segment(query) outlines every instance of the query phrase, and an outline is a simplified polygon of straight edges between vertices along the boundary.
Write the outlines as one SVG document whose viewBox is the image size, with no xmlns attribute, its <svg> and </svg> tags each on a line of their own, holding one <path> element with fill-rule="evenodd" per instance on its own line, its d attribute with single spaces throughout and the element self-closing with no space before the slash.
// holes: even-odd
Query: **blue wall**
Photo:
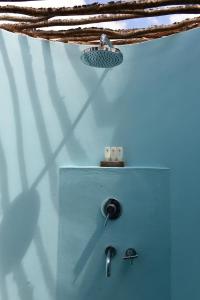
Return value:
<svg viewBox="0 0 200 300">
<path fill-rule="evenodd" d="M 58 218 L 57 209 L 57 174 L 59 165 L 97 165 L 102 158 L 104 145 L 124 145 L 126 158 L 129 165 L 138 166 L 165 166 L 172 169 L 171 183 L 172 233 L 172 294 L 174 300 L 199 300 L 200 296 L 199 280 L 200 274 L 200 262 L 199 258 L 200 248 L 199 230 L 200 188 L 199 182 L 200 148 L 199 129 L 200 123 L 199 113 L 200 105 L 199 98 L 200 90 L 199 77 L 200 29 L 146 43 L 121 47 L 124 55 L 124 63 L 112 70 L 96 70 L 83 65 L 80 60 L 81 47 L 37 40 L 0 31 L 0 99 L 1 103 L 0 118 L 0 187 L 1 195 L 0 215 L 2 222 L 0 229 L 0 300 L 54 299 L 55 290 Z"/>
<path fill-rule="evenodd" d="M 83 167 L 68 167 L 60 169 L 59 192 L 59 228 L 58 251 L 57 292 L 57 300 L 103 300 L 113 299 L 117 300 L 128 299 L 140 300 L 155 299 L 170 300 L 171 291 L 170 256 L 170 249 L 169 186 L 170 170 L 163 168 L 136 168 L 132 167 L 118 168 Z M 119 200 L 122 208 L 120 217 L 116 220 L 109 220 L 106 228 L 104 224 L 105 220 L 101 211 L 102 206 L 109 197 L 113 197 Z M 111 260 L 111 276 L 106 279 L 105 268 L 105 249 L 109 244 L 116 248 L 116 255 Z M 133 260 L 131 265 L 129 261 L 123 259 L 125 252 L 130 247 L 134 247 L 138 254 L 138 258 Z"/>
</svg>

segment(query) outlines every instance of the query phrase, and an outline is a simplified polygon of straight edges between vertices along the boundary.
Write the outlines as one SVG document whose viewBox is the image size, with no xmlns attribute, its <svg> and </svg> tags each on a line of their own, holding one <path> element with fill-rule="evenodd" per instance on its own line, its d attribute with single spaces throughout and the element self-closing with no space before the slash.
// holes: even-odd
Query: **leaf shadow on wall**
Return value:
<svg viewBox="0 0 200 300">
<path fill-rule="evenodd" d="M 9 197 L 8 178 L 8 172 L 6 158 L 2 144 L 0 139 L 0 182 L 1 198 L 1 202 L 3 214 L 8 209 L 9 205 Z M 8 291 L 7 289 L 5 275 L 0 270 L 0 294 L 2 298 L 2 300 L 8 300 Z"/>
<path fill-rule="evenodd" d="M 8 180 L 8 175 L 6 157 L 3 150 L 3 146 L 0 147 L 0 162 L 2 167 L 0 172 L 2 196 L 2 206 L 4 214 L 2 222 L 0 226 L 0 264 L 1 286 L 1 291 L 3 299 L 8 300 L 8 294 L 6 288 L 6 275 L 12 273 L 18 289 L 18 294 L 21 300 L 33 299 L 33 289 L 28 279 L 22 264 L 22 260 L 26 253 L 30 245 L 32 240 L 34 240 L 36 248 L 41 265 L 45 281 L 49 291 L 50 297 L 52 297 L 53 279 L 52 279 L 48 261 L 46 255 L 39 228 L 37 225 L 39 215 L 40 205 L 39 195 L 36 190 L 36 186 L 31 188 L 28 187 L 28 182 L 25 163 L 23 147 L 23 143 L 22 128 L 18 93 L 14 75 L 5 42 L 2 33 L 0 34 L 1 48 L 1 53 L 7 74 L 14 110 L 14 116 L 16 132 L 17 154 L 20 174 L 20 178 L 22 186 L 22 192 L 10 203 L 9 197 Z M 33 237 L 36 231 L 38 237 Z"/>
<path fill-rule="evenodd" d="M 81 56 L 81 52 L 79 47 L 74 45 L 70 47 L 64 45 L 65 52 L 68 60 L 71 64 L 77 76 L 80 80 L 80 82 L 84 85 L 90 95 L 92 88 L 99 80 L 97 73 L 97 68 L 91 67 L 86 65 L 82 63 L 80 56 Z M 93 101 L 91 104 L 92 109 L 95 116 L 95 121 L 98 126 L 103 127 L 109 126 L 113 125 L 113 121 L 115 120 L 115 109 L 118 104 L 122 101 L 118 98 L 114 103 L 107 100 L 109 100 L 105 92 L 104 88 L 101 84 L 95 94 L 96 101 Z M 102 69 L 102 73 L 107 73 L 107 75 L 112 74 L 113 70 L 111 69 Z"/>
<path fill-rule="evenodd" d="M 54 176 L 56 175 L 54 171 L 50 172 L 50 168 L 55 167 L 55 160 L 58 154 L 68 139 L 79 122 L 92 101 L 96 92 L 107 74 L 105 71 L 95 85 L 91 93 L 72 124 L 65 134 L 62 140 L 54 152 L 51 151 L 50 144 L 44 122 L 43 116 L 38 97 L 35 80 L 33 72 L 32 62 L 28 43 L 26 38 L 20 36 L 19 41 L 24 67 L 27 84 L 34 113 L 42 150 L 46 161 L 45 167 L 41 171 L 34 183 L 28 188 L 28 183 L 23 149 L 22 128 L 20 121 L 20 114 L 19 101 L 16 102 L 14 110 L 16 115 L 15 118 L 17 147 L 18 151 L 17 153 L 20 173 L 20 178 L 23 190 L 10 204 L 8 192 L 8 175 L 5 155 L 3 152 L 2 159 L 1 180 L 4 191 L 5 197 L 2 201 L 4 207 L 8 207 L 4 213 L 4 217 L 0 226 L 0 240 L 5 241 L 0 251 L 0 260 L 2 268 L 2 274 L 5 278 L 9 272 L 14 272 L 14 277 L 17 287 L 19 284 L 18 293 L 22 300 L 33 299 L 30 288 L 26 290 L 27 283 L 29 283 L 21 262 L 27 251 L 30 244 L 33 238 L 38 254 L 38 257 L 42 270 L 45 282 L 51 299 L 53 294 L 52 290 L 54 283 L 42 240 L 37 224 L 39 213 L 39 196 L 36 190 L 37 186 L 44 174 L 48 173 L 50 182 L 55 186 Z M 11 63 L 8 54 L 2 33 L 0 36 L 1 46 L 1 53 L 7 74 L 11 92 L 12 101 L 19 100 L 14 76 Z M 27 222 L 30 221 L 27 231 L 25 230 L 24 243 L 21 239 L 21 234 L 20 230 L 12 231 L 9 225 L 13 227 L 18 219 L 21 210 L 27 213 L 24 217 Z M 6 252 L 6 245 L 12 245 L 12 241 L 15 241 L 16 252 Z M 6 283 L 5 285 L 4 293 L 3 300 L 7 300 Z M 35 211 L 34 218 L 28 218 L 29 214 Z M 35 239 L 34 232 L 40 236 Z"/>
<path fill-rule="evenodd" d="M 101 85 L 101 84 L 105 79 L 107 74 L 107 70 L 105 70 L 97 82 L 94 86 L 92 91 L 82 107 L 77 114 L 74 120 L 71 125 L 71 127 L 66 130 L 65 134 L 53 153 L 48 159 L 46 164 L 45 164 L 44 168 L 42 168 L 34 182 L 32 183 L 32 187 L 36 187 L 48 170 L 49 168 L 55 160 L 62 149 L 68 142 L 71 135 L 75 129 L 78 125 L 84 115 L 92 102 L 96 100 L 94 96 L 98 90 Z"/>
<path fill-rule="evenodd" d="M 0 267 L 1 273 L 6 274 L 10 273 L 13 269 L 13 267 L 19 264 L 24 256 L 32 240 L 34 233 L 39 214 L 39 210 L 40 206 L 39 196 L 36 190 L 31 191 L 23 192 L 14 199 L 5 213 L 2 220 L 0 228 Z"/>
<path fill-rule="evenodd" d="M 66 132 L 72 125 L 69 115 L 64 102 L 65 96 L 61 96 L 59 89 L 57 84 L 56 75 L 53 64 L 53 60 L 51 52 L 51 43 L 43 41 L 41 43 L 46 76 L 50 98 L 53 107 L 60 125 L 61 130 L 64 137 Z M 75 136 L 73 132 L 72 132 L 66 144 L 65 145 L 66 151 L 69 155 L 71 160 L 80 162 L 80 161 L 87 162 L 87 155 L 77 138 Z M 66 101 L 67 104 L 67 98 Z"/>
<path fill-rule="evenodd" d="M 60 143 L 54 152 L 50 153 L 46 153 L 44 148 L 43 151 L 43 155 L 45 159 L 45 165 L 31 186 L 32 189 L 36 188 L 36 187 L 45 174 L 48 173 L 50 168 L 55 164 L 55 160 L 57 156 L 61 150 L 69 141 L 69 139 L 73 133 L 74 130 L 79 123 L 84 114 L 94 98 L 94 96 L 99 87 L 105 78 L 108 72 L 104 72 L 94 87 L 93 90 L 83 106 L 82 107 L 76 117 L 74 121 L 65 133 Z M 31 58 L 29 46 L 27 37 L 19 37 L 20 46 L 23 60 L 26 77 L 27 83 L 29 90 L 33 86 L 33 90 L 29 91 L 30 93 L 31 102 L 33 103 L 38 95 L 36 91 L 36 86 L 35 79 L 33 73 L 33 68 L 31 63 Z M 45 254 L 45 252 L 41 253 L 39 247 L 37 247 L 37 243 L 35 242 L 38 253 L 39 258 L 42 266 L 45 282 L 49 289 L 50 294 L 52 297 L 53 292 L 50 287 L 53 287 L 54 284 L 52 276 L 50 276 L 50 269 L 47 264 L 48 264 Z M 39 108 L 39 115 L 40 120 L 39 121 L 38 130 L 42 130 L 45 128 L 40 128 L 40 124 L 44 124 L 44 120 L 41 120 L 42 114 L 41 108 L 37 100 L 37 107 L 33 107 L 33 111 L 35 108 L 35 117 L 38 112 Z M 41 142 L 41 146 L 44 145 L 45 141 Z M 42 139 L 42 134 L 40 137 L 40 142 Z M 46 133 L 43 132 L 43 134 L 47 137 Z M 55 187 L 55 180 L 54 182 L 54 189 Z M 35 240 L 38 241 L 38 238 Z"/>
<path fill-rule="evenodd" d="M 33 292 L 32 287 L 26 276 L 25 271 L 21 262 L 32 240 L 39 215 L 39 209 L 40 205 L 39 196 L 36 190 L 32 190 L 25 192 L 23 192 L 19 195 L 10 203 L 9 198 L 8 191 L 1 188 L 7 180 L 6 186 L 8 184 L 7 171 L 7 165 L 6 163 L 2 145 L 0 147 L 0 183 L 2 194 L 2 203 L 7 199 L 7 205 L 3 209 L 3 218 L 0 227 L 0 287 L 2 300 L 8 300 L 8 294 L 6 286 L 6 277 L 9 273 L 13 273 L 13 277 L 16 283 L 19 295 L 21 300 L 29 299 L 33 299 Z"/>
<path fill-rule="evenodd" d="M 43 114 L 42 108 L 40 102 L 39 92 L 37 91 L 37 87 L 36 80 L 34 76 L 33 67 L 32 57 L 27 38 L 23 37 L 18 37 L 22 57 L 25 75 L 27 85 L 32 108 L 35 119 L 37 129 L 42 152 L 44 160 L 46 164 L 45 167 L 46 167 L 48 163 L 48 159 L 52 157 L 53 153 L 51 147 L 50 141 Z M 54 298 L 54 288 L 55 284 L 49 261 L 48 260 L 46 251 L 44 245 L 42 235 L 40 231 L 39 226 L 37 226 L 34 242 L 43 274 L 43 276 L 50 298 Z M 57 210 L 57 189 L 55 184 L 57 177 L 57 169 L 55 160 L 52 160 L 52 163 L 46 169 L 49 181 L 51 200 Z M 40 180 L 36 180 L 31 186 L 32 189 L 36 188 L 42 178 L 41 176 Z"/>
<path fill-rule="evenodd" d="M 86 266 L 97 244 L 105 230 L 105 228 L 102 221 L 101 214 L 99 211 L 97 214 L 96 222 L 96 226 L 95 230 L 89 240 L 81 255 L 78 259 L 74 268 L 74 282 L 76 281 L 83 270 L 84 270 L 85 264 Z"/>
<path fill-rule="evenodd" d="M 38 135 L 41 147 L 42 154 L 46 165 L 49 157 L 51 157 L 53 152 L 51 148 L 50 140 L 48 134 L 48 130 L 46 126 L 42 109 L 40 95 L 38 91 L 33 69 L 33 64 L 32 57 L 28 42 L 28 38 L 19 36 L 18 39 L 21 52 L 21 57 L 22 57 L 25 76 L 26 83 L 28 91 L 30 102 L 33 112 Z M 48 170 L 48 175 L 50 186 L 51 199 L 56 209 L 57 209 L 56 194 L 56 188 L 54 183 L 56 182 L 57 168 L 54 160 Z"/>
<path fill-rule="evenodd" d="M 1 286 L 2 298 L 8 299 L 8 295 L 6 287 L 6 275 L 12 272 L 18 291 L 18 293 L 21 299 L 32 299 L 32 288 L 27 279 L 24 268 L 21 262 L 21 260 L 25 253 L 32 239 L 33 234 L 36 222 L 37 222 L 34 217 L 38 218 L 39 210 L 39 197 L 37 202 L 35 199 L 35 191 L 29 191 L 29 198 L 25 204 L 25 200 L 28 195 L 23 192 L 11 202 L 9 195 L 8 171 L 7 169 L 6 156 L 1 144 L 1 180 L 2 200 L 3 218 L 0 227 L 0 264 Z M 17 93 L 17 89 L 11 63 L 10 62 L 2 33 L 0 34 L 1 46 L 1 53 L 6 72 L 7 72 L 7 77 L 10 88 L 14 111 L 14 118 L 16 131 L 17 149 L 17 153 L 20 170 L 23 174 L 26 174 L 24 160 L 23 144 L 19 108 L 19 98 Z M 21 218 L 26 226 L 23 231 L 21 225 L 17 226 L 19 219 L 19 212 L 18 208 L 22 211 Z M 24 190 L 26 183 L 26 176 L 22 176 L 21 181 Z M 28 210 L 24 216 L 24 205 L 29 205 L 31 210 Z M 33 220 L 30 216 L 29 221 L 29 224 L 26 218 L 33 209 Z M 19 242 L 21 235 L 25 239 Z M 34 214 L 38 209 L 38 213 Z M 32 207 L 32 204 L 37 206 Z M 14 245 L 11 244 L 14 240 Z M 34 203 L 31 203 L 33 199 Z M 15 276 L 17 272 L 18 276 Z M 2 286 L 3 282 L 4 286 Z"/>
</svg>

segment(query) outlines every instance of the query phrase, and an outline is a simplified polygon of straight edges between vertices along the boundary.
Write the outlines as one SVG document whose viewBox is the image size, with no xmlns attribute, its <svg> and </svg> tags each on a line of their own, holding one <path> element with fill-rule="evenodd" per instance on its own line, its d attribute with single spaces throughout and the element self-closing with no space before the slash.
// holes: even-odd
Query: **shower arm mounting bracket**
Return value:
<svg viewBox="0 0 200 300">
<path fill-rule="evenodd" d="M 111 48 L 113 48 L 112 42 L 110 41 L 106 34 L 102 34 L 100 38 L 100 45 L 102 46 L 106 45 L 110 47 Z"/>
</svg>

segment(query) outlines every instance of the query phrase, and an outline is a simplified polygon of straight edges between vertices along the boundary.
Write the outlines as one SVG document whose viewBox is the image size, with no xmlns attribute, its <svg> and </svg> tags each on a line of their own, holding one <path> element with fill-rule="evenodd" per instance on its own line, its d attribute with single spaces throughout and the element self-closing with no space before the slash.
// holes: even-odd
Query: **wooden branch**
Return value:
<svg viewBox="0 0 200 300">
<path fill-rule="evenodd" d="M 13 5 L 0 6 L 0 13 L 13 13 L 32 16 L 46 16 L 50 17 L 57 16 L 64 16 L 87 15 L 100 14 L 113 13 L 113 11 L 122 13 L 121 10 L 125 10 L 132 11 L 138 9 L 158 8 L 166 6 L 187 5 L 200 5 L 200 0 L 145 0 L 141 1 L 137 0 L 138 1 L 126 2 L 112 2 L 105 4 L 100 4 L 96 3 L 88 5 L 78 6 L 72 7 L 68 7 L 50 8 L 52 7 L 44 8 L 39 8 L 25 7 Z"/>
<path fill-rule="evenodd" d="M 158 38 L 194 28 L 199 27 L 200 23 L 200 17 L 196 18 L 194 23 L 190 19 L 181 22 L 170 25 L 160 26 L 155 26 L 150 28 L 129 30 L 114 30 L 102 28 L 87 28 L 81 29 L 81 28 L 69 30 L 53 31 L 31 30 L 27 30 L 20 32 L 22 33 L 31 36 L 35 38 L 41 38 L 49 40 L 57 41 L 61 41 L 65 43 L 77 43 L 94 44 L 99 44 L 99 37 L 102 33 L 106 33 L 115 46 L 115 44 L 137 43 Z"/>
<path fill-rule="evenodd" d="M 200 5 L 193 5 L 195 6 L 184 7 L 186 6 L 178 7 L 160 9 L 142 10 L 137 10 L 132 14 L 121 14 L 101 15 L 97 16 L 88 18 L 74 19 L 65 19 L 45 20 L 41 19 L 37 22 L 34 18 L 26 17 L 23 21 L 23 18 L 15 17 L 23 22 L 19 24 L 10 24 L 11 28 L 14 30 L 30 29 L 37 28 L 47 27 L 60 26 L 74 26 L 88 24 L 107 22 L 131 19 L 160 16 L 166 15 L 170 15 L 179 13 L 184 14 L 200 14 Z M 13 20 L 11 16 L 9 20 Z M 30 18 L 30 21 L 26 20 Z M 9 25 L 8 23 L 4 25 Z M 6 18 L 6 16 L 3 17 Z"/>
<path fill-rule="evenodd" d="M 117 45 L 134 44 L 144 42 L 152 40 L 151 38 L 141 38 L 139 39 L 127 39 L 119 40 L 121 39 L 117 40 L 117 39 L 112 41 L 113 45 Z M 64 43 L 77 44 L 92 45 L 90 44 L 94 45 L 98 45 L 100 43 L 97 41 L 87 42 L 80 40 L 78 42 L 78 40 L 74 42 L 75 41 L 71 42 L 66 41 L 68 40 L 63 39 L 60 39 L 56 40 L 56 41 Z"/>
<path fill-rule="evenodd" d="M 131 13 L 130 15 L 123 14 L 121 15 L 101 15 L 97 17 L 84 18 L 80 19 L 60 19 L 52 20 L 30 23 L 25 23 L 25 22 L 20 24 L 14 23 L 16 24 L 4 24 L 6 25 L 10 25 L 15 30 L 31 29 L 38 28 L 46 27 L 63 26 L 73 26 L 90 24 L 95 23 L 99 23 L 113 21 L 117 21 L 122 20 L 131 19 L 134 17 Z M 199 11 L 200 13 L 200 8 Z"/>
<path fill-rule="evenodd" d="M 21 16 L 9 15 L 3 14 L 5 15 L 0 15 L 0 21 L 4 21 L 17 22 L 24 22 L 31 23 L 40 22 L 48 20 L 48 17 L 29 17 Z"/>
<path fill-rule="evenodd" d="M 187 19 L 180 22 L 168 25 L 153 26 L 151 27 L 139 29 L 118 30 L 114 30 L 106 28 L 78 28 L 74 29 L 57 31 L 53 30 L 23 30 L 22 32 L 29 35 L 36 36 L 40 37 L 47 36 L 51 39 L 51 36 L 61 37 L 75 37 L 80 36 L 84 37 L 89 36 L 93 37 L 95 36 L 99 39 L 100 35 L 103 33 L 107 34 L 110 39 L 115 38 L 133 38 L 145 36 L 149 34 L 155 34 L 161 32 L 163 34 L 168 32 L 172 33 L 173 32 L 178 32 L 180 31 L 197 27 L 200 25 L 200 16 L 192 19 Z M 0 28 L 2 28 L 2 25 L 0 25 Z"/>
<path fill-rule="evenodd" d="M 39 37 L 44 39 L 62 41 L 65 43 L 72 43 L 99 44 L 99 38 L 102 33 L 107 34 L 114 44 L 132 43 L 149 40 L 165 36 L 195 28 L 200 26 L 200 17 L 185 20 L 181 22 L 168 25 L 162 25 L 145 28 L 121 30 L 113 30 L 106 28 L 97 28 L 93 27 L 87 28 L 75 28 L 67 30 L 52 30 L 53 27 L 58 26 L 64 27 L 116 21 L 141 18 L 178 14 L 200 14 L 200 0 L 141 0 L 129 2 L 110 2 L 106 4 L 101 4 L 95 3 L 91 5 L 87 5 L 74 7 L 50 8 L 37 8 L 14 6 L 15 5 L 0 6 L 0 21 L 9 21 L 0 24 L 0 28 L 13 32 L 24 34 L 37 38 Z M 79 14 L 85 18 L 60 18 L 58 17 L 74 16 Z M 40 30 L 45 27 L 48 30 Z"/>
</svg>

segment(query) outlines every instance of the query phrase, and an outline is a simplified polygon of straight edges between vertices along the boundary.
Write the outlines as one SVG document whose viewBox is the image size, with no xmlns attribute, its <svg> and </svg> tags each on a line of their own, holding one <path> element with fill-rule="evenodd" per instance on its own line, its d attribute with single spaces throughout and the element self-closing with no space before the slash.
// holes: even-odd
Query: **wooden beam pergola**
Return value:
<svg viewBox="0 0 200 300">
<path fill-rule="evenodd" d="M 0 28 L 11 32 L 23 34 L 36 38 L 40 38 L 67 43 L 92 44 L 98 44 L 100 35 L 105 32 L 114 44 L 130 44 L 137 43 L 162 37 L 189 30 L 200 26 L 200 0 L 138 0 L 134 1 L 125 1 L 109 2 L 105 4 L 95 3 L 88 5 L 69 7 L 45 7 L 37 8 L 20 5 L 0 5 Z M 94 27 L 94 24 L 100 24 L 105 22 L 109 22 L 134 19 L 166 16 L 167 15 L 181 15 L 188 15 L 188 19 L 175 23 L 167 25 L 162 24 L 145 28 L 139 28 L 112 30 L 112 29 L 101 27 Z M 190 15 L 196 15 L 196 17 L 189 18 Z"/>
</svg>

